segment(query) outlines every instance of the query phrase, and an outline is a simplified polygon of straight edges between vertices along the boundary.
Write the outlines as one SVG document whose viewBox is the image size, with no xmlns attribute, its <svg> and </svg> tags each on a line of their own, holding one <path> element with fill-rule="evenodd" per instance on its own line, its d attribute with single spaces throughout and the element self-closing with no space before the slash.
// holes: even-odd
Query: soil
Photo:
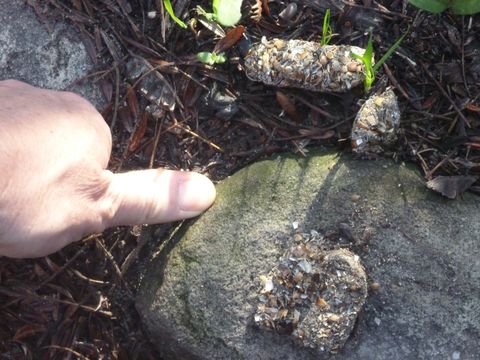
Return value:
<svg viewBox="0 0 480 360">
<path fill-rule="evenodd" d="M 206 174 L 215 181 L 221 180 L 247 164 L 277 152 L 308 154 L 309 148 L 320 147 L 351 151 L 349 139 L 353 120 L 366 97 L 362 85 L 344 94 L 328 94 L 299 89 L 273 87 L 249 80 L 243 70 L 243 57 L 251 44 L 270 38 L 321 41 L 326 1 L 311 0 L 295 2 L 244 0 L 242 21 L 221 40 L 222 29 L 195 13 L 196 4 L 209 10 L 210 2 L 181 0 L 173 2 L 175 13 L 189 24 L 185 30 L 170 19 L 161 0 L 73 0 L 66 2 L 55 0 L 31 0 L 29 4 L 47 21 L 66 20 L 76 27 L 97 69 L 81 81 L 98 83 L 109 105 L 101 111 L 113 131 L 114 145 L 110 166 L 113 171 L 158 167 L 192 170 Z M 377 60 L 403 34 L 408 32 L 402 44 L 377 73 L 372 93 L 392 86 L 399 99 L 402 117 L 396 145 L 379 155 L 416 163 L 428 182 L 439 176 L 479 176 L 480 169 L 480 16 L 455 16 L 450 13 L 434 14 L 419 11 L 404 0 L 331 1 L 333 38 L 330 43 L 365 47 L 371 31 Z M 112 229 L 103 234 L 89 237 L 51 256 L 33 260 L 0 259 L 0 355 L 6 359 L 139 359 L 154 359 L 158 357 L 143 332 L 133 302 L 144 268 L 135 260 L 146 256 L 176 229 L 178 224 Z M 227 62 L 211 66 L 197 61 L 196 53 L 215 50 L 226 53 Z M 469 181 L 468 191 L 480 193 L 480 183 Z M 132 69 L 133 60 L 141 66 L 136 76 Z"/>
</svg>

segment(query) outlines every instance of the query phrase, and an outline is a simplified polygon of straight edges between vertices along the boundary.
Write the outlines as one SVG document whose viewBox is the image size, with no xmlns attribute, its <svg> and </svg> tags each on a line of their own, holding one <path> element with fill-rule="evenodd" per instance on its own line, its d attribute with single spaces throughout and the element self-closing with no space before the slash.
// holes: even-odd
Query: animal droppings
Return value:
<svg viewBox="0 0 480 360">
<path fill-rule="evenodd" d="M 261 42 L 252 46 L 245 58 L 244 66 L 247 77 L 254 81 L 259 81 L 269 85 L 280 87 L 293 87 L 322 92 L 339 93 L 348 91 L 352 88 L 362 84 L 365 78 L 365 67 L 363 63 L 351 56 L 351 52 L 362 56 L 366 50 L 355 46 L 341 45 L 323 45 L 319 43 L 301 40 L 289 40 L 275 39 L 267 40 L 263 37 Z"/>
<path fill-rule="evenodd" d="M 397 133 L 400 122 L 400 112 L 396 96 L 392 89 L 388 88 L 386 91 L 380 94 L 376 94 L 366 100 L 360 109 L 353 123 L 351 137 L 351 144 L 353 152 L 360 154 L 378 154 L 384 152 L 384 148 L 394 143 L 397 139 Z"/>
</svg>

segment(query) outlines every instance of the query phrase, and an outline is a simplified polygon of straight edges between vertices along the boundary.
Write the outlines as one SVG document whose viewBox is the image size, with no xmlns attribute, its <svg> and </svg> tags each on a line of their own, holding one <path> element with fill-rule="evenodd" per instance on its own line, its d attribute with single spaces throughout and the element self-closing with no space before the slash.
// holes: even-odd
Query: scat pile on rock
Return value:
<svg viewBox="0 0 480 360">
<path fill-rule="evenodd" d="M 256 325 L 263 329 L 275 331 L 280 334 L 290 334 L 300 345 L 320 351 L 336 352 L 342 347 L 350 335 L 359 312 L 364 304 L 367 294 L 366 274 L 357 256 L 347 249 L 325 250 L 323 239 L 315 232 L 302 236 L 296 234 L 295 239 L 299 241 L 292 246 L 290 250 L 280 261 L 279 265 L 268 274 L 261 276 L 262 287 L 258 299 L 259 303 L 254 318 Z"/>
<path fill-rule="evenodd" d="M 319 43 L 301 40 L 291 40 L 287 41 L 279 39 L 267 40 L 263 37 L 261 42 L 252 46 L 245 58 L 245 70 L 247 77 L 254 81 L 259 81 L 269 85 L 281 87 L 293 87 L 322 92 L 345 92 L 362 83 L 365 78 L 365 67 L 363 63 L 351 56 L 351 52 L 362 56 L 366 50 L 355 46 L 341 45 L 327 45 L 323 46 Z"/>
<path fill-rule="evenodd" d="M 396 96 L 392 89 L 390 88 L 380 94 L 376 94 L 372 96 L 363 104 L 358 113 L 353 124 L 351 136 L 351 144 L 353 152 L 360 154 L 375 154 L 382 153 L 385 147 L 393 144 L 397 139 L 397 132 L 400 122 L 400 112 Z"/>
</svg>

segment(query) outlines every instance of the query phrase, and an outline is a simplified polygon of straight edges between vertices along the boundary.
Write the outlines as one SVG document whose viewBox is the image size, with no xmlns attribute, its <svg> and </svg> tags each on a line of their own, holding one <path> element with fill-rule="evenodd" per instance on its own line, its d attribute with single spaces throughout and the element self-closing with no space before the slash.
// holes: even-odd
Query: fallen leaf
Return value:
<svg viewBox="0 0 480 360">
<path fill-rule="evenodd" d="M 179 72 L 178 68 L 175 64 L 175 62 L 171 62 L 161 59 L 151 59 L 150 62 L 158 71 L 171 74 L 175 74 Z"/>
<path fill-rule="evenodd" d="M 147 127 L 148 117 L 146 112 L 144 112 L 142 116 L 142 118 L 138 124 L 131 138 L 131 140 L 128 147 L 128 151 L 131 152 L 135 152 L 139 147 L 141 143 L 141 141 L 144 137 Z"/>
<path fill-rule="evenodd" d="M 245 30 L 244 26 L 240 25 L 232 29 L 227 32 L 225 36 L 221 39 L 219 40 L 214 49 L 214 53 L 221 53 L 227 50 L 237 43 L 241 38 Z"/>
<path fill-rule="evenodd" d="M 480 105 L 478 105 L 472 102 L 470 102 L 466 104 L 465 108 L 473 112 L 480 112 Z"/>
<path fill-rule="evenodd" d="M 112 101 L 113 93 L 113 85 L 110 81 L 103 79 L 102 78 L 99 82 L 101 90 L 107 102 L 111 102 Z"/>
<path fill-rule="evenodd" d="M 471 185 L 477 181 L 478 177 L 472 176 L 468 176 L 460 175 L 458 176 L 439 176 L 427 182 L 427 186 L 428 188 L 437 192 L 450 199 L 454 199 L 460 194 L 466 191 Z"/>
<path fill-rule="evenodd" d="M 424 100 L 422 104 L 421 103 L 421 107 L 423 110 L 427 110 L 431 108 L 438 100 L 438 93 L 435 93 L 431 95 L 431 96 Z"/>
<path fill-rule="evenodd" d="M 311 139 L 319 140 L 323 140 L 332 138 L 335 134 L 335 131 L 331 130 L 311 129 L 300 129 L 298 130 L 301 135 L 306 136 Z"/>
<path fill-rule="evenodd" d="M 138 100 L 134 89 L 131 85 L 127 84 L 127 91 L 126 95 L 127 101 L 130 111 L 131 114 L 135 121 L 138 118 L 139 108 Z"/>
<path fill-rule="evenodd" d="M 15 334 L 12 340 L 15 341 L 20 341 L 26 338 L 33 336 L 38 333 L 43 333 L 46 331 L 46 327 L 44 325 L 36 324 L 29 324 L 24 326 L 23 326 L 16 330 Z"/>
<path fill-rule="evenodd" d="M 262 5 L 263 9 L 266 14 L 266 15 L 270 17 L 270 11 L 269 7 L 268 0 L 262 0 Z"/>
<path fill-rule="evenodd" d="M 276 97 L 277 101 L 288 116 L 293 120 L 297 122 L 301 122 L 300 118 L 296 110 L 296 108 L 294 104 L 287 95 L 286 96 L 283 92 L 277 91 L 276 93 Z"/>
</svg>

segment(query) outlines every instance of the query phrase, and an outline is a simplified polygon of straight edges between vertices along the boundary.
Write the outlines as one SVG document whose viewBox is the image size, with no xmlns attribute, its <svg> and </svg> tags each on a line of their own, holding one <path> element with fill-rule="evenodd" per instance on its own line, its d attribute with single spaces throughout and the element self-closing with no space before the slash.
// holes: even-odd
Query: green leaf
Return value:
<svg viewBox="0 0 480 360">
<path fill-rule="evenodd" d="M 213 58 L 216 64 L 221 64 L 226 62 L 226 57 L 223 53 L 219 54 L 213 53 L 212 52 Z"/>
<path fill-rule="evenodd" d="M 212 5 L 215 16 L 216 21 L 220 24 L 224 26 L 234 26 L 240 21 L 241 17 L 241 7 L 243 0 L 213 0 L 213 5 Z"/>
<path fill-rule="evenodd" d="M 365 65 L 365 77 L 364 84 L 365 92 L 369 91 L 373 84 L 375 79 L 375 72 L 372 66 L 373 58 L 373 48 L 372 33 L 370 33 L 369 39 L 363 57 L 353 52 L 350 53 L 351 56 L 360 61 Z"/>
<path fill-rule="evenodd" d="M 412 4 L 421 9 L 426 10 L 430 12 L 437 13 L 439 13 L 447 9 L 447 8 L 449 4 L 449 0 L 409 0 Z"/>
<path fill-rule="evenodd" d="M 198 52 L 196 56 L 199 61 L 206 64 L 212 65 L 215 63 L 212 56 L 212 53 L 208 52 Z"/>
<path fill-rule="evenodd" d="M 219 54 L 214 53 L 210 52 L 201 52 L 197 53 L 197 59 L 203 63 L 210 65 L 225 63 L 226 59 L 225 55 L 223 53 Z"/>
<path fill-rule="evenodd" d="M 471 15 L 480 12 L 480 0 L 457 0 L 452 2 L 452 10 L 454 14 L 461 15 Z"/>
<path fill-rule="evenodd" d="M 170 0 L 163 0 L 163 1 L 165 8 L 170 16 L 177 24 L 183 28 L 187 28 L 187 25 L 175 15 Z"/>
<path fill-rule="evenodd" d="M 209 21 L 213 21 L 215 18 L 215 14 L 213 13 L 207 13 L 201 6 L 197 5 L 196 10 L 198 14 L 204 17 Z"/>
<path fill-rule="evenodd" d="M 435 13 L 439 13 L 445 10 L 449 7 L 451 7 L 454 14 L 459 15 L 471 15 L 480 12 L 480 0 L 416 0 L 409 0 L 412 4 L 421 9 L 429 11 Z"/>
</svg>

